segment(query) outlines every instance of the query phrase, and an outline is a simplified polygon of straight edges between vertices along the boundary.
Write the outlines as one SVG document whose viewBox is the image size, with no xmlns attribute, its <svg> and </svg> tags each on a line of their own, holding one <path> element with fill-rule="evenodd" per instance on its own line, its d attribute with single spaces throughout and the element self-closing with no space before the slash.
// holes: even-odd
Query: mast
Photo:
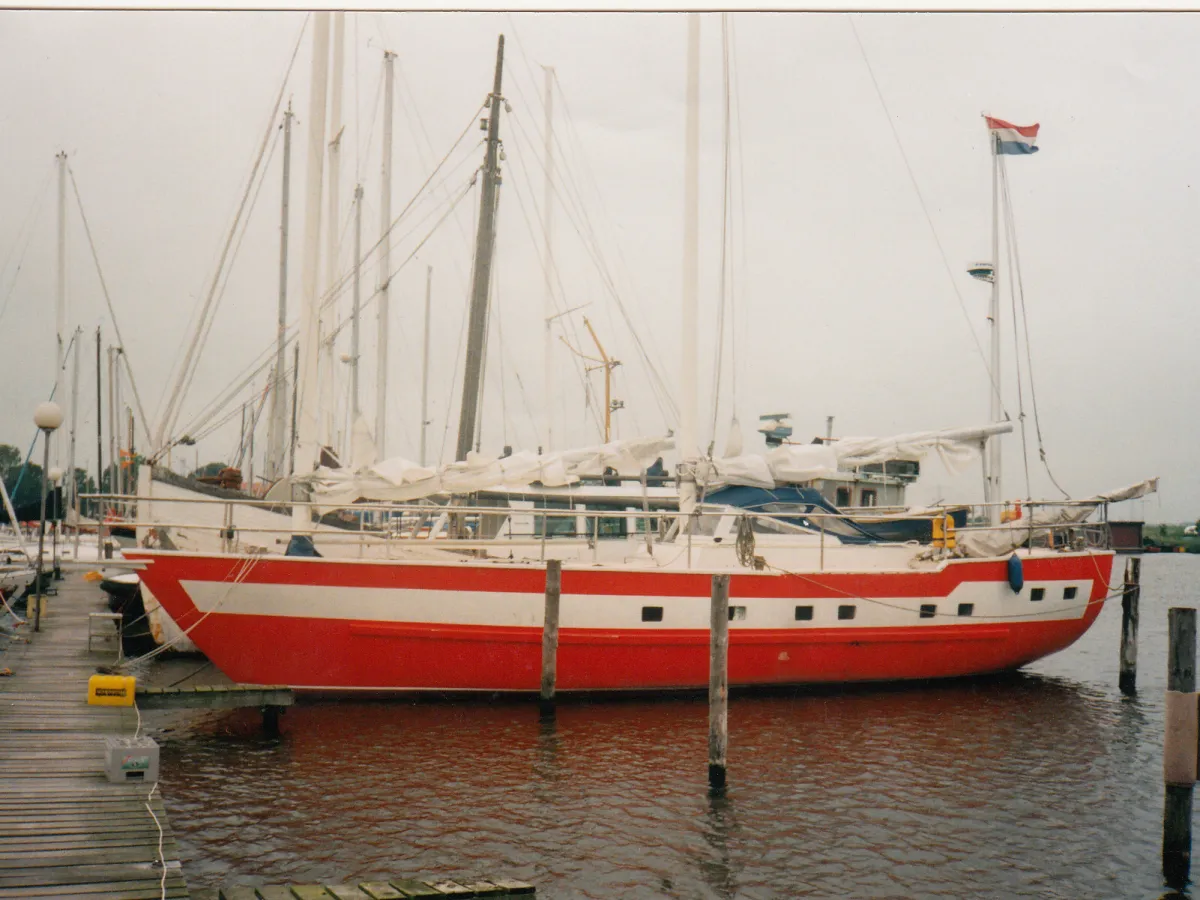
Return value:
<svg viewBox="0 0 1200 900">
<path fill-rule="evenodd" d="M 97 477 L 95 489 L 97 493 L 102 492 L 103 470 L 102 431 L 102 391 L 101 364 L 101 329 L 97 325 L 96 334 L 96 428 L 97 466 L 96 473 Z M 96 516 L 98 522 L 100 517 Z"/>
<path fill-rule="evenodd" d="M 552 393 L 553 379 L 552 346 L 552 323 L 555 316 L 552 289 L 553 258 L 552 251 L 551 229 L 553 206 L 553 83 L 555 71 L 553 67 L 543 66 L 544 75 L 545 135 L 545 175 L 543 208 L 545 276 L 544 321 L 543 427 L 542 431 L 546 444 L 543 452 L 551 452 L 554 446 L 553 433 Z"/>
<path fill-rule="evenodd" d="M 299 339 L 300 355 L 295 444 L 295 474 L 307 475 L 313 471 L 319 460 L 316 411 L 320 332 L 319 263 L 322 188 L 324 169 L 326 99 L 329 61 L 329 12 L 319 12 L 314 15 L 312 69 L 310 83 L 310 105 L 306 163 L 305 227 L 303 251 L 301 325 Z M 310 530 L 311 517 L 307 507 L 293 506 L 293 528 L 303 531 Z"/>
<path fill-rule="evenodd" d="M 66 276 L 66 182 L 67 154 L 63 151 L 56 155 L 58 168 L 57 225 L 57 241 L 56 268 L 57 272 L 56 293 L 56 358 L 55 362 L 54 395 L 60 404 L 64 401 L 62 385 L 65 369 L 65 335 L 67 323 Z M 54 434 L 53 445 L 54 450 L 52 461 L 58 465 L 61 461 L 61 438 L 56 430 Z"/>
<path fill-rule="evenodd" d="M 427 266 L 427 275 L 425 299 L 423 346 L 422 367 L 421 400 L 420 455 L 420 466 L 425 467 L 427 460 L 426 450 L 427 444 L 428 404 L 429 359 L 430 337 L 430 318 L 431 304 L 432 266 Z"/>
<path fill-rule="evenodd" d="M 295 455 L 297 436 L 297 411 L 298 397 L 300 348 L 298 343 L 294 346 L 291 409 L 291 419 L 289 441 L 289 459 L 288 470 L 289 474 L 295 474 Z"/>
<path fill-rule="evenodd" d="M 320 412 L 320 442 L 322 446 L 335 447 L 334 350 L 334 326 L 335 310 L 332 302 L 333 288 L 338 272 L 338 255 L 340 191 L 340 142 L 344 128 L 341 121 L 341 106 L 343 87 L 345 13 L 341 11 L 333 13 L 334 32 L 333 36 L 329 134 L 328 154 L 329 158 L 325 280 L 327 287 L 327 299 L 321 301 L 320 330 L 321 337 Z"/>
<path fill-rule="evenodd" d="M 464 460 L 474 445 L 476 425 L 482 382 L 482 366 L 486 332 L 491 269 L 495 237 L 495 218 L 497 203 L 497 187 L 500 182 L 498 161 L 500 112 L 503 104 L 501 93 L 503 61 L 504 35 L 499 35 L 493 90 L 489 96 L 490 106 L 487 122 L 487 147 L 477 234 L 468 329 L 468 339 L 457 446 L 455 460 Z"/>
<path fill-rule="evenodd" d="M 380 228 L 383 245 L 381 249 L 377 336 L 377 377 L 375 431 L 377 452 L 380 459 L 386 458 L 386 426 L 389 324 L 390 262 L 390 240 L 388 233 L 391 223 L 391 199 L 392 191 L 391 168 L 393 132 L 394 82 L 393 62 L 396 54 L 385 50 L 384 59 L 384 75 L 385 79 L 383 141 L 381 181 L 381 224 Z"/>
<path fill-rule="evenodd" d="M 287 293 L 291 144 L 291 134 L 293 114 L 290 101 L 283 120 L 284 137 L 283 158 L 280 245 L 280 259 L 275 372 L 271 400 L 271 414 L 268 433 L 267 478 L 275 480 L 284 475 L 286 455 L 284 441 L 287 431 L 286 361 L 285 352 L 287 317 Z"/>
<path fill-rule="evenodd" d="M 992 252 L 993 272 L 989 310 L 991 387 L 990 394 L 990 423 L 1001 421 L 1002 413 L 1000 378 L 1000 334 L 999 319 L 1000 315 L 999 214 L 999 156 L 998 135 L 990 132 L 993 158 L 992 199 Z M 988 481 L 985 502 L 1000 502 L 1002 498 L 1000 440 L 997 434 L 988 439 Z M 998 507 L 989 507 L 989 516 L 993 524 L 998 523 L 1000 511 Z"/>
<path fill-rule="evenodd" d="M 83 328 L 77 327 L 74 334 L 72 384 L 70 408 L 71 413 L 68 454 L 63 487 L 63 504 L 66 509 L 71 509 L 74 505 L 74 499 L 78 492 L 75 476 L 76 444 L 78 419 L 79 391 L 80 347 Z M 76 532 L 78 535 L 78 521 L 76 521 Z"/>
<path fill-rule="evenodd" d="M 699 263 L 698 201 L 699 189 L 699 143 L 700 19 L 698 13 L 688 13 L 684 188 L 684 237 L 681 348 L 681 387 L 680 432 L 677 447 L 683 468 L 680 483 L 680 512 L 690 516 L 695 504 L 696 490 L 694 478 L 689 471 L 689 463 L 697 457 L 697 355 L 698 327 L 697 322 Z"/>
<path fill-rule="evenodd" d="M 359 381 L 360 357 L 360 320 L 361 298 L 360 281 L 361 257 L 362 206 L 363 190 L 361 184 L 355 186 L 354 198 L 355 210 L 355 220 L 353 290 L 353 302 L 351 320 L 351 382 L 352 432 L 353 425 L 361 411 Z"/>
<path fill-rule="evenodd" d="M 600 357 L 600 361 L 604 370 L 605 388 L 605 399 L 604 440 L 606 444 L 611 440 L 611 420 L 613 410 L 618 407 L 614 405 L 611 394 L 612 371 L 616 366 L 620 365 L 619 361 L 610 358 L 603 347 L 593 327 L 585 315 L 583 322 L 594 342 Z"/>
<path fill-rule="evenodd" d="M 109 448 L 109 486 L 108 493 L 113 494 L 118 493 L 117 478 L 117 453 L 116 449 L 117 433 L 116 427 L 115 384 L 114 347 L 110 346 L 107 349 L 108 418 Z"/>
</svg>

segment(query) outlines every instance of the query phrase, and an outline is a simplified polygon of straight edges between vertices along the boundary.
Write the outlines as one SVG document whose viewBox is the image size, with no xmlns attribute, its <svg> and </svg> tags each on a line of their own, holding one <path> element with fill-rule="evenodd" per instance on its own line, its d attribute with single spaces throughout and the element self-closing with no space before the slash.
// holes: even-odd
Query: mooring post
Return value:
<svg viewBox="0 0 1200 900">
<path fill-rule="evenodd" d="M 542 715 L 553 715 L 555 703 L 557 654 L 559 635 L 560 601 L 561 593 L 561 560 L 551 559 L 546 562 L 545 608 L 542 642 L 542 661 L 539 706 Z"/>
<path fill-rule="evenodd" d="M 1131 694 L 1136 693 L 1137 645 L 1140 590 L 1140 556 L 1127 559 L 1126 563 L 1124 589 L 1122 600 L 1122 619 L 1120 653 L 1119 688 L 1122 693 Z"/>
<path fill-rule="evenodd" d="M 726 783 L 726 762 L 728 742 L 728 635 L 730 574 L 712 575 L 711 600 L 710 644 L 709 721 L 709 753 L 708 776 L 711 790 L 722 790 Z"/>
<path fill-rule="evenodd" d="M 1196 610 L 1192 608 L 1170 608 L 1169 613 L 1168 677 L 1165 708 L 1164 771 L 1165 792 L 1162 853 L 1163 873 L 1169 886 L 1180 887 L 1186 883 L 1189 874 L 1192 827 L 1193 788 L 1197 777 L 1197 752 L 1200 733 L 1195 685 L 1196 643 Z"/>
<path fill-rule="evenodd" d="M 270 737 L 278 737 L 280 734 L 280 717 L 286 708 L 279 706 L 263 706 L 262 711 L 264 733 Z"/>
</svg>

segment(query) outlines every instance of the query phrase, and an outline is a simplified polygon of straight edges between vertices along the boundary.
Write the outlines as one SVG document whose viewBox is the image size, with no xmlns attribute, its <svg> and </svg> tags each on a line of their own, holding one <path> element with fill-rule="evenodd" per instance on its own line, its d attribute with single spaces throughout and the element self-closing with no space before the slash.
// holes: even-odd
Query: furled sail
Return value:
<svg viewBox="0 0 1200 900">
<path fill-rule="evenodd" d="M 1005 555 L 1028 542 L 1048 539 L 1055 527 L 1083 522 L 1102 504 L 1134 499 L 1157 492 L 1159 479 L 1155 477 L 1121 489 L 1100 494 L 1080 501 L 1027 508 L 1022 518 L 993 527 L 960 531 L 958 538 L 958 546 L 963 555 L 970 557 L 993 557 Z"/>
<path fill-rule="evenodd" d="M 601 477 L 610 469 L 623 476 L 637 476 L 675 445 L 672 437 L 612 441 L 604 445 L 539 455 L 528 451 L 497 458 L 471 452 L 466 460 L 439 467 L 424 467 L 403 458 L 395 457 L 355 469 L 318 468 L 312 475 L 299 479 L 311 485 L 314 500 L 332 507 L 346 505 L 358 500 L 405 502 L 433 495 L 464 494 L 487 489 L 513 489 L 539 483 L 548 487 L 560 487 L 575 483 L 584 477 Z"/>
</svg>

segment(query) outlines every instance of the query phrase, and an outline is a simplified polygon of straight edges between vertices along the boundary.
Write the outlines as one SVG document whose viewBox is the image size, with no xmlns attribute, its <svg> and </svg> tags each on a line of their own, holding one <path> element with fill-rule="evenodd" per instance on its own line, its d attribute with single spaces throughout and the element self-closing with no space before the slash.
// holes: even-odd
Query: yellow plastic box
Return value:
<svg viewBox="0 0 1200 900">
<path fill-rule="evenodd" d="M 99 674 L 90 676 L 88 684 L 88 705 L 117 706 L 130 706 L 134 705 L 136 686 L 136 677 L 130 676 L 104 675 Z"/>
</svg>

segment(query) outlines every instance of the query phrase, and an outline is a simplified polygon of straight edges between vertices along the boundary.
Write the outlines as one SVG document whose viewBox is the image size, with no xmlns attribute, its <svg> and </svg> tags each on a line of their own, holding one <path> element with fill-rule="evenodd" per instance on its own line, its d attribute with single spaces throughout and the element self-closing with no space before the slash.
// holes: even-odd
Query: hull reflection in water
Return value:
<svg viewBox="0 0 1200 900">
<path fill-rule="evenodd" d="M 502 874 L 535 882 L 542 897 L 931 897 L 1148 896 L 1128 889 L 1156 831 L 1138 820 L 1139 802 L 1128 799 L 1132 736 L 1147 726 L 1128 719 L 1109 695 L 1064 680 L 1018 675 L 930 685 L 737 697 L 730 710 L 731 783 L 725 798 L 710 798 L 706 789 L 707 705 L 693 699 L 562 704 L 555 724 L 539 723 L 535 710 L 521 703 L 406 704 L 349 702 L 299 705 L 287 714 L 282 742 L 262 739 L 254 715 L 226 715 L 168 736 L 164 749 L 167 800 L 191 884 L 331 881 L 409 871 L 467 878 Z M 1149 765 L 1151 819 L 1162 788 Z M 1148 841 L 1112 829 L 1117 817 Z M 213 803 L 216 785 L 227 802 Z"/>
</svg>

